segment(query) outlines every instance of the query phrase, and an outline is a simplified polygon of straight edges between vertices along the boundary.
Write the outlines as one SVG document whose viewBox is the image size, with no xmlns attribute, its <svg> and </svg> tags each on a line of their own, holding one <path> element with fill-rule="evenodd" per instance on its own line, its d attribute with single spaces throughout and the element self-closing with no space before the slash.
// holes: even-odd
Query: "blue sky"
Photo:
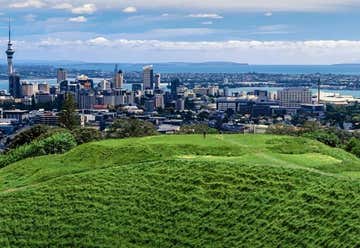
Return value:
<svg viewBox="0 0 360 248">
<path fill-rule="evenodd" d="M 0 39 L 5 50 L 8 16 L 12 19 L 16 52 L 15 59 L 22 60 L 69 60 L 99 62 L 156 62 L 179 61 L 195 62 L 210 61 L 230 61 L 257 64 L 315 64 L 360 63 L 360 31 L 357 26 L 360 21 L 360 0 L 303 0 L 299 1 L 287 0 L 270 1 L 266 0 L 200 0 L 196 1 L 190 0 L 71 0 L 14 0 L 6 1 L 0 0 L 0 17 L 2 21 Z"/>
</svg>

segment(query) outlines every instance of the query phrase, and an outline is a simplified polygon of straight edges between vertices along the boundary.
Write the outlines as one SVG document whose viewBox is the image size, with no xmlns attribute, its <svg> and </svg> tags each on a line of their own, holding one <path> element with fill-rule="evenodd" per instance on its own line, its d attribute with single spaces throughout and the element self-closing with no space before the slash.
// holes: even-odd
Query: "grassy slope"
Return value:
<svg viewBox="0 0 360 248">
<path fill-rule="evenodd" d="M 113 140 L 83 145 L 64 155 L 42 157 L 22 161 L 0 170 L 0 247 L 13 246 L 23 247 L 27 245 L 36 247 L 57 245 L 83 247 L 134 246 L 166 247 L 175 246 L 201 247 L 278 246 L 320 246 L 343 247 L 360 245 L 360 178 L 360 160 L 342 150 L 332 149 L 320 143 L 300 138 L 270 136 L 212 135 L 205 140 L 200 136 L 166 136 L 121 140 Z"/>
</svg>

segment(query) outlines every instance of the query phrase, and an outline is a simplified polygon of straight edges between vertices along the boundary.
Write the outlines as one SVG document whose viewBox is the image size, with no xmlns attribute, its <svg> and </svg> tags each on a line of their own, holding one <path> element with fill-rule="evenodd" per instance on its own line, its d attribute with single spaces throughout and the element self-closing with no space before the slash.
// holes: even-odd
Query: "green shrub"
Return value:
<svg viewBox="0 0 360 248">
<path fill-rule="evenodd" d="M 76 129 L 71 131 L 71 132 L 75 139 L 78 145 L 91 142 L 94 141 L 98 141 L 102 139 L 102 135 L 101 132 L 92 128 L 78 128 Z"/>
<path fill-rule="evenodd" d="M 38 154 L 40 155 L 55 154 L 60 154 L 70 150 L 76 146 L 77 145 L 76 141 L 74 137 L 71 133 L 63 132 L 65 133 L 58 133 L 45 139 L 38 142 L 37 141 L 38 148 L 42 151 Z"/>
<path fill-rule="evenodd" d="M 133 118 L 130 118 L 126 119 L 119 119 L 114 122 L 110 128 L 107 133 L 107 137 L 112 138 L 118 138 L 137 137 L 152 136 L 157 134 L 156 128 L 155 127 L 152 123 L 138 119 Z"/>
<path fill-rule="evenodd" d="M 42 135 L 43 135 L 49 131 L 50 127 L 43 125 L 36 125 L 28 129 L 23 131 L 15 135 L 13 139 L 12 139 L 7 142 L 7 146 L 9 149 L 13 149 L 23 145 L 31 143 L 33 141 Z"/>
<path fill-rule="evenodd" d="M 53 135 L 44 139 L 40 140 L 33 141 L 32 143 L 21 146 L 15 149 L 11 150 L 6 154 L 0 156 L 0 168 L 4 167 L 10 164 L 27 158 L 45 155 L 50 154 L 60 154 L 70 150 L 76 146 L 76 141 L 72 134 L 67 132 L 57 133 Z"/>
<path fill-rule="evenodd" d="M 353 138 L 346 144 L 345 149 L 346 151 L 350 152 L 359 157 L 360 157 L 360 139 L 356 138 Z"/>
<path fill-rule="evenodd" d="M 341 141 L 336 135 L 336 134 L 322 130 L 318 130 L 316 131 L 307 133 L 303 135 L 304 137 L 316 140 L 321 142 L 329 146 L 333 147 L 337 147 L 341 145 Z"/>
</svg>

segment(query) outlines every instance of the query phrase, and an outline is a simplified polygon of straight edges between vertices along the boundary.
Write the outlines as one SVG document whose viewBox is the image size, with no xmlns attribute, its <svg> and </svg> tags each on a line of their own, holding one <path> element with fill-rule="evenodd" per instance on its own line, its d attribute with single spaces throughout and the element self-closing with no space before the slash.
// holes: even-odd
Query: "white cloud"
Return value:
<svg viewBox="0 0 360 248">
<path fill-rule="evenodd" d="M 130 6 L 125 8 L 121 11 L 123 12 L 126 13 L 136 13 L 137 12 L 137 8 L 132 6 Z"/>
<path fill-rule="evenodd" d="M 8 6 L 11 8 L 41 8 L 45 6 L 46 4 L 43 2 L 39 0 L 29 0 L 25 1 L 20 1 L 13 3 Z"/>
<path fill-rule="evenodd" d="M 201 24 L 206 25 L 211 25 L 214 23 L 211 21 L 204 21 L 206 22 L 202 22 Z"/>
<path fill-rule="evenodd" d="M 51 8 L 56 9 L 71 9 L 73 8 L 72 4 L 68 3 L 60 3 L 55 5 Z"/>
<path fill-rule="evenodd" d="M 65 59 L 80 57 L 84 60 L 89 61 L 97 61 L 108 62 L 115 61 L 121 58 L 123 62 L 153 62 L 176 61 L 191 61 L 195 62 L 204 61 L 223 61 L 246 62 L 252 64 L 330 64 L 359 61 L 360 63 L 360 40 L 319 40 L 297 41 L 261 41 L 257 40 L 247 41 L 236 40 L 220 41 L 199 41 L 195 42 L 185 41 L 167 41 L 135 39 L 114 38 L 104 37 L 100 35 L 94 35 L 91 37 L 88 33 L 85 37 L 78 33 L 74 37 L 84 37 L 82 40 L 75 38 L 62 39 L 61 37 L 71 37 L 70 33 L 69 35 L 63 35 L 44 37 L 38 41 L 16 41 L 17 49 L 22 51 L 21 53 L 23 57 L 17 59 L 26 59 L 26 53 L 30 59 L 36 54 L 41 59 L 48 59 L 56 55 L 60 59 Z"/>
<path fill-rule="evenodd" d="M 68 20 L 71 22 L 75 22 L 82 23 L 87 22 L 87 18 L 83 16 L 79 16 L 77 17 L 69 18 Z"/>
<path fill-rule="evenodd" d="M 264 15 L 268 17 L 270 17 L 274 14 L 271 12 L 266 12 Z"/>
<path fill-rule="evenodd" d="M 111 44 L 109 40 L 103 37 L 95 37 L 97 38 L 87 40 L 85 43 L 93 46 L 107 46 Z"/>
<path fill-rule="evenodd" d="M 224 17 L 217 14 L 191 14 L 189 15 L 188 16 L 188 17 L 195 18 L 201 18 L 216 19 L 221 19 Z"/>
<path fill-rule="evenodd" d="M 94 14 L 92 13 L 96 12 L 97 8 L 96 8 L 95 4 L 84 4 L 84 5 L 77 7 L 76 7 L 71 10 L 73 12 L 71 13 L 78 14 Z"/>
</svg>

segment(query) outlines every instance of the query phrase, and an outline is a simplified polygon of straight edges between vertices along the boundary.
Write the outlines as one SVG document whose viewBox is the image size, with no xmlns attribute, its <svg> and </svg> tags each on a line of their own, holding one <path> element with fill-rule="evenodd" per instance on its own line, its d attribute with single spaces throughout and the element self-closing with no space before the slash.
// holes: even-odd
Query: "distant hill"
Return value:
<svg viewBox="0 0 360 248">
<path fill-rule="evenodd" d="M 63 155 L 48 156 L 21 161 L 0 170 L 0 247 L 356 247 L 360 245 L 360 160 L 342 150 L 330 148 L 320 143 L 306 139 L 265 135 L 210 135 L 205 139 L 200 135 L 190 136 L 163 136 L 121 140 L 110 140 L 82 145 Z"/>
</svg>

